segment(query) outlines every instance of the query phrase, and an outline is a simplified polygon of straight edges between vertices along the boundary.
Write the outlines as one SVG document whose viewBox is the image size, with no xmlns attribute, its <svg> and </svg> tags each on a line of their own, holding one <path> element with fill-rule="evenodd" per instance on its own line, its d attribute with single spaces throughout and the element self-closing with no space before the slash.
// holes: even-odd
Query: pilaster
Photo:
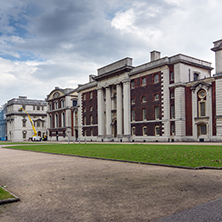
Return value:
<svg viewBox="0 0 222 222">
<path fill-rule="evenodd" d="M 111 113 L 111 94 L 110 87 L 107 87 L 106 90 L 106 135 L 107 137 L 111 137 L 111 120 L 112 122 L 111 116 L 112 118 Z"/>
<path fill-rule="evenodd" d="M 97 92 L 97 97 L 98 95 L 97 99 L 98 105 L 98 136 L 100 137 L 104 137 L 105 132 L 103 131 L 105 131 L 104 114 L 104 95 L 103 88 L 99 88 Z"/>
<path fill-rule="evenodd" d="M 131 133 L 130 116 L 131 112 L 130 101 L 130 80 L 128 79 L 123 82 L 123 101 L 124 99 L 123 103 L 124 115 L 124 138 L 125 136 L 127 141 L 128 139 L 129 141 Z"/>
<path fill-rule="evenodd" d="M 119 84 L 116 85 L 117 91 L 117 135 L 118 137 L 122 137 L 122 124 L 123 118 L 122 107 L 123 109 L 122 102 L 123 102 L 122 99 L 122 86 Z"/>
</svg>

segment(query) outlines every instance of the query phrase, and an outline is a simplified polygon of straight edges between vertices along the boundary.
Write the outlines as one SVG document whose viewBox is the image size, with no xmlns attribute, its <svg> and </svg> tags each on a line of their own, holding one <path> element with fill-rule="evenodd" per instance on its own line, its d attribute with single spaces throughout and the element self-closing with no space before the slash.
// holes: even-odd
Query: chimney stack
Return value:
<svg viewBox="0 0 222 222">
<path fill-rule="evenodd" d="M 155 51 L 150 52 L 151 62 L 156 60 L 160 59 L 161 53 L 159 51 L 153 50 Z"/>
</svg>

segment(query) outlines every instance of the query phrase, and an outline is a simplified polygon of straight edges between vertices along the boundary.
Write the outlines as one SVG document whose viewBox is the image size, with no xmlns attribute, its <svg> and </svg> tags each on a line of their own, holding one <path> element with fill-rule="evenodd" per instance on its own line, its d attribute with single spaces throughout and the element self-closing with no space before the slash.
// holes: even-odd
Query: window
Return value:
<svg viewBox="0 0 222 222">
<path fill-rule="evenodd" d="M 200 99 L 204 99 L 206 95 L 206 91 L 205 90 L 201 90 L 198 92 L 198 96 Z"/>
<path fill-rule="evenodd" d="M 205 123 L 201 123 L 203 124 L 199 124 L 198 127 L 198 136 L 202 135 L 206 135 L 207 133 L 207 128 Z"/>
<path fill-rule="evenodd" d="M 194 81 L 197 81 L 199 78 L 199 73 L 194 73 L 193 78 Z"/>
<path fill-rule="evenodd" d="M 83 110 L 83 112 L 86 112 L 86 107 L 84 107 Z"/>
<path fill-rule="evenodd" d="M 199 116 L 202 117 L 206 116 L 206 102 L 204 101 L 200 101 L 199 104 Z"/>
<path fill-rule="evenodd" d="M 83 94 L 83 100 L 86 100 L 86 94 Z"/>
<path fill-rule="evenodd" d="M 58 109 L 58 103 L 56 101 L 54 104 L 54 108 L 57 109 Z M 38 108 L 37 107 L 37 109 L 38 109 Z"/>
<path fill-rule="evenodd" d="M 44 106 L 42 106 L 42 111 L 44 111 Z"/>
<path fill-rule="evenodd" d="M 93 116 L 91 114 L 90 119 L 90 123 L 92 126 L 93 122 Z"/>
<path fill-rule="evenodd" d="M 40 106 L 37 106 L 37 110 L 40 110 Z"/>
<path fill-rule="evenodd" d="M 131 110 L 132 119 L 131 117 L 132 121 L 135 121 L 135 110 Z"/>
<path fill-rule="evenodd" d="M 89 111 L 92 112 L 93 111 L 93 107 L 91 106 L 90 105 Z"/>
<path fill-rule="evenodd" d="M 93 136 L 93 129 L 91 129 L 91 130 L 90 133 L 91 131 L 91 136 Z"/>
<path fill-rule="evenodd" d="M 25 131 L 22 132 L 23 136 L 23 139 L 26 139 L 27 132 Z"/>
<path fill-rule="evenodd" d="M 174 79 L 174 72 L 171 71 L 170 74 L 170 80 L 173 81 Z"/>
<path fill-rule="evenodd" d="M 170 111 L 171 119 L 175 118 L 175 109 L 174 105 L 171 105 L 170 107 Z"/>
<path fill-rule="evenodd" d="M 44 128 L 44 121 L 42 121 L 42 128 Z"/>
<path fill-rule="evenodd" d="M 56 114 L 55 117 L 55 124 L 56 122 L 55 127 L 58 128 L 58 114 Z"/>
<path fill-rule="evenodd" d="M 37 122 L 37 127 L 41 127 L 40 126 L 41 121 L 39 119 Z"/>
<path fill-rule="evenodd" d="M 136 134 L 136 128 L 134 127 L 132 127 L 132 136 L 135 136 Z"/>
<path fill-rule="evenodd" d="M 171 91 L 170 94 L 170 98 L 173 99 L 174 99 L 174 91 Z"/>
<path fill-rule="evenodd" d="M 159 107 L 160 106 L 155 106 L 154 109 L 155 119 L 159 119 L 160 112 Z"/>
<path fill-rule="evenodd" d="M 143 77 L 141 81 L 141 85 L 144 86 L 146 86 L 146 77 Z"/>
<path fill-rule="evenodd" d="M 75 100 L 72 101 L 73 106 L 77 106 L 77 101 Z"/>
<path fill-rule="evenodd" d="M 206 116 L 206 91 L 202 89 L 202 91 L 201 89 L 198 93 L 199 100 L 200 98 L 199 105 L 199 117 L 203 117 Z"/>
<path fill-rule="evenodd" d="M 90 92 L 90 99 L 94 98 L 93 97 L 93 92 Z"/>
<path fill-rule="evenodd" d="M 146 96 L 142 96 L 142 103 L 146 103 Z"/>
<path fill-rule="evenodd" d="M 26 109 L 26 106 L 24 105 L 21 106 L 23 107 L 21 108 Z"/>
<path fill-rule="evenodd" d="M 157 101 L 159 100 L 159 94 L 154 94 L 154 100 Z"/>
<path fill-rule="evenodd" d="M 64 128 L 66 126 L 66 122 L 65 113 L 63 113 L 62 116 L 62 122 Z"/>
<path fill-rule="evenodd" d="M 143 108 L 142 110 L 142 114 L 143 120 L 146 120 L 146 108 Z"/>
<path fill-rule="evenodd" d="M 50 116 L 50 128 L 52 128 L 52 116 Z"/>
<path fill-rule="evenodd" d="M 62 107 L 63 109 L 65 106 L 65 100 L 63 100 L 61 101 Z"/>
<path fill-rule="evenodd" d="M 35 110 L 35 106 L 33 106 L 33 110 Z"/>
<path fill-rule="evenodd" d="M 159 126 L 155 126 L 155 136 L 160 136 L 160 127 Z"/>
<path fill-rule="evenodd" d="M 131 100 L 131 104 L 134 105 L 135 103 L 135 98 L 132 98 Z"/>
<path fill-rule="evenodd" d="M 131 89 L 134 89 L 135 87 L 135 81 L 133 79 L 131 82 Z"/>
<path fill-rule="evenodd" d="M 26 127 L 26 120 L 23 120 L 23 127 Z"/>
<path fill-rule="evenodd" d="M 174 136 L 175 134 L 175 122 L 171 122 L 171 126 L 170 124 L 171 130 L 171 135 Z"/>
<path fill-rule="evenodd" d="M 154 83 L 159 83 L 159 74 L 155 74 L 154 77 L 154 81 L 153 79 Z"/>
<path fill-rule="evenodd" d="M 86 116 L 84 116 L 83 119 L 83 125 L 86 125 Z"/>
<path fill-rule="evenodd" d="M 143 136 L 147 136 L 147 128 L 148 127 L 144 126 L 142 132 L 143 130 Z"/>
</svg>

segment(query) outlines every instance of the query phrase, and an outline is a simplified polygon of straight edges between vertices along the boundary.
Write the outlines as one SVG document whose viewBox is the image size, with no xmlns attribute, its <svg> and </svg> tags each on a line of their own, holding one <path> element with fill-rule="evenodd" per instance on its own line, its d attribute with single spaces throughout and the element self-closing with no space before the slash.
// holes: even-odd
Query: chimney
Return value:
<svg viewBox="0 0 222 222">
<path fill-rule="evenodd" d="M 215 52 L 215 60 L 216 70 L 216 74 L 222 74 L 222 39 L 214 42 L 213 41 L 214 46 L 211 50 Z"/>
<path fill-rule="evenodd" d="M 155 50 L 151 52 L 150 51 L 151 62 L 156 60 L 160 59 L 161 53 Z"/>
</svg>

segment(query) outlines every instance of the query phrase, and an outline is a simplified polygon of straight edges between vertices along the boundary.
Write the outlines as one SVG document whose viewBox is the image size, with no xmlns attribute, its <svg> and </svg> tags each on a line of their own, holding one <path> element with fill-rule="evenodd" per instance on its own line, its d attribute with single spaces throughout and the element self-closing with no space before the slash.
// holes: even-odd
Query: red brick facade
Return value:
<svg viewBox="0 0 222 222">
<path fill-rule="evenodd" d="M 82 120 L 83 128 L 83 136 L 97 136 L 98 134 L 98 126 L 92 126 L 98 124 L 97 107 L 97 90 L 93 90 L 82 94 L 82 110 L 83 116 Z"/>
<path fill-rule="evenodd" d="M 192 124 L 192 118 L 193 120 L 192 111 L 192 92 L 191 87 L 186 87 L 185 90 L 185 107 L 186 123 L 186 136 L 191 136 L 193 135 Z"/>
<path fill-rule="evenodd" d="M 162 118 L 161 95 L 161 73 L 159 72 L 133 79 L 131 82 L 131 85 L 135 86 L 133 88 L 131 87 L 131 110 L 135 110 L 135 123 L 133 122 L 132 121 L 131 127 L 135 127 L 135 135 L 138 136 L 142 136 L 143 134 L 143 127 L 146 126 L 147 128 L 147 136 L 155 136 L 155 127 L 158 126 L 160 127 L 160 135 L 162 135 L 162 126 L 161 121 L 154 122 L 148 123 L 142 122 L 144 123 L 136 123 L 138 121 L 144 121 L 143 118 L 143 109 L 145 109 L 146 114 L 146 118 L 144 118 L 148 121 L 151 120 L 155 120 L 155 107 L 159 107 L 159 120 L 163 119 Z M 155 82 L 155 75 L 158 75 L 158 82 Z M 132 84 L 132 82 L 132 81 L 135 83 Z"/>
</svg>

